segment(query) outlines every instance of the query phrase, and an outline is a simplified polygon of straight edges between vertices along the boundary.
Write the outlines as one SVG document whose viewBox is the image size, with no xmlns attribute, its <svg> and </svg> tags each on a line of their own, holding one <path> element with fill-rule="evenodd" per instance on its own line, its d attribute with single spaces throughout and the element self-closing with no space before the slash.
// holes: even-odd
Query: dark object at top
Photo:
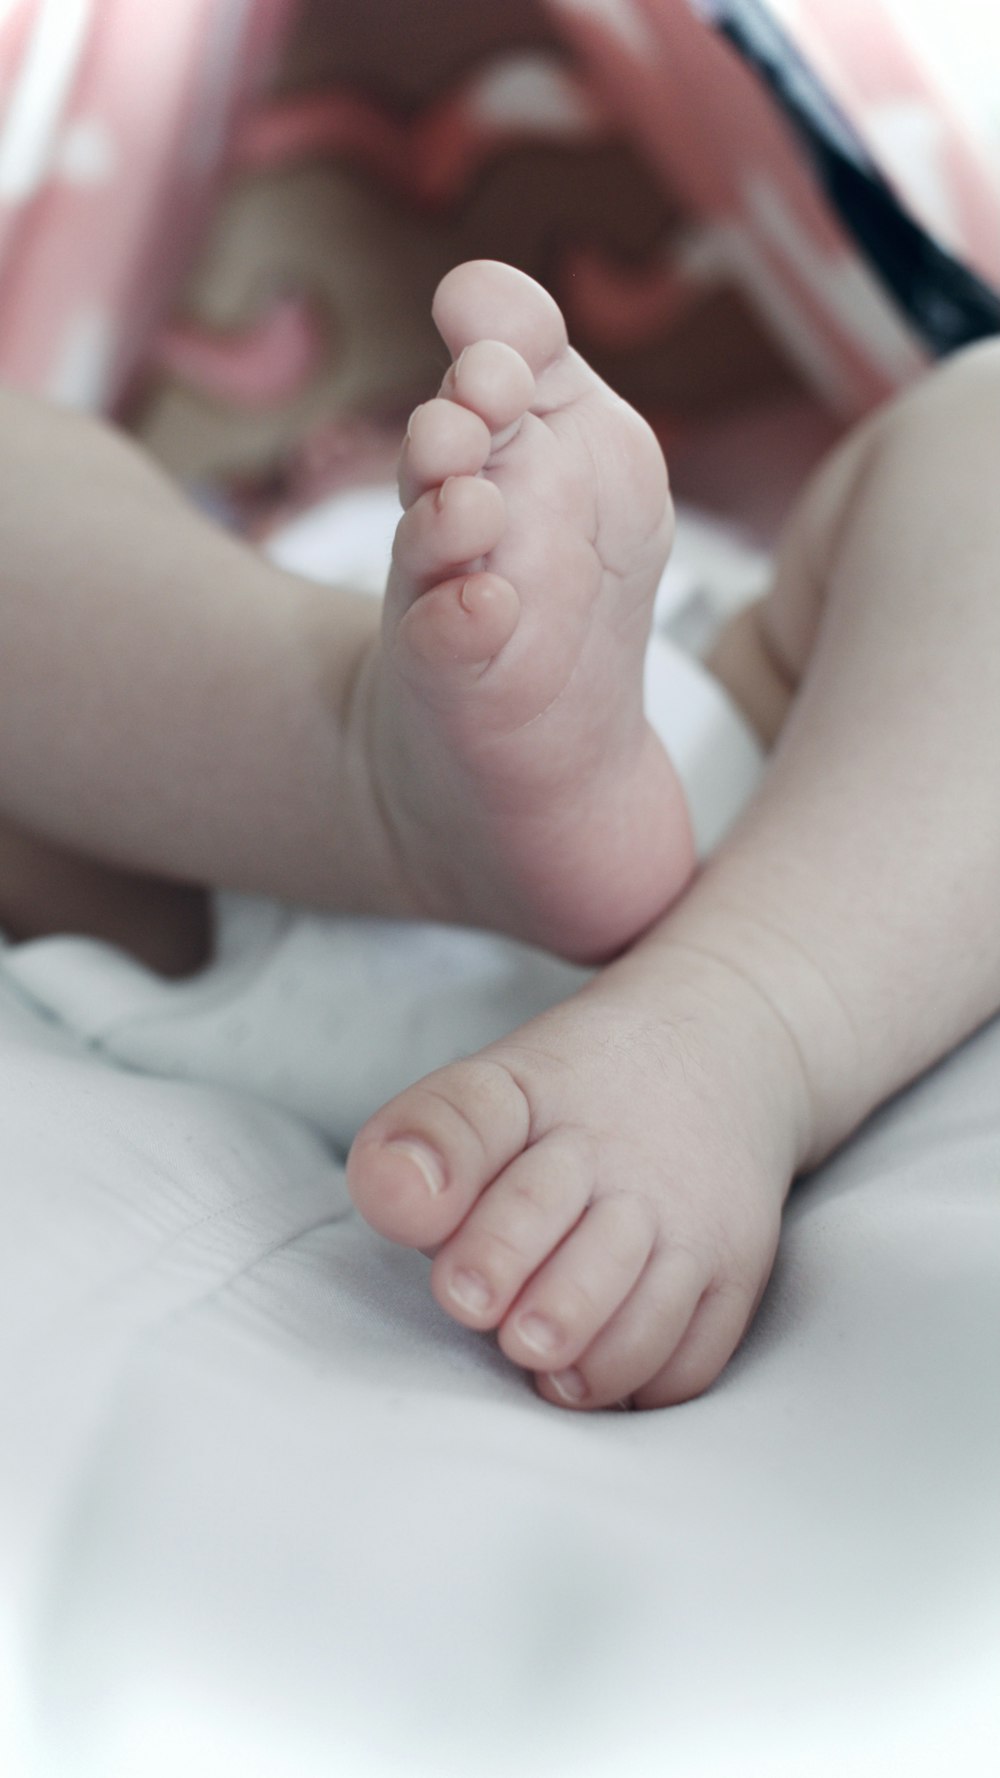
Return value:
<svg viewBox="0 0 1000 1778">
<path fill-rule="evenodd" d="M 1000 294 L 931 237 L 907 211 L 876 166 L 853 126 L 831 99 L 813 70 L 760 0 L 702 0 L 697 9 L 708 16 L 765 84 L 803 143 L 829 201 L 918 335 L 933 354 L 941 356 L 1000 331 Z"/>
</svg>

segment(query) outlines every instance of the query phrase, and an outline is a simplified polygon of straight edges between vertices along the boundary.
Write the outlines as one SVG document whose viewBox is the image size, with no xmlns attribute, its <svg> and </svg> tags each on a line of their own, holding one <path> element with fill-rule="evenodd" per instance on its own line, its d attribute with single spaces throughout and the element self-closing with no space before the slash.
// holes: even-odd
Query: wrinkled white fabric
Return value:
<svg viewBox="0 0 1000 1778">
<path fill-rule="evenodd" d="M 42 1778 L 328 1778 L 328 1774 L 526 1774 L 528 1778 L 679 1772 L 690 1778 L 993 1777 L 1000 1740 L 1000 1559 L 997 1355 L 1000 1348 L 1000 1029 L 996 1024 L 878 1117 L 837 1160 L 793 1195 L 777 1273 L 753 1333 L 715 1391 L 688 1407 L 650 1416 L 568 1417 L 543 1405 L 490 1343 L 450 1324 L 428 1296 L 424 1258 L 381 1242 L 349 1212 L 337 1160 L 308 1125 L 241 1092 L 150 1077 L 111 1066 L 16 1001 L 0 991 L 0 1104 L 2 1108 L 0 1651 L 7 1696 L 2 1771 Z"/>
<path fill-rule="evenodd" d="M 875 1117 L 835 1161 L 793 1193 L 778 1268 L 754 1330 L 718 1386 L 698 1402 L 659 1415 L 571 1417 L 541 1404 L 491 1343 L 451 1324 L 428 1296 L 426 1259 L 379 1240 L 350 1210 L 339 1160 L 360 1120 L 397 1087 L 572 991 L 580 973 L 502 940 L 438 928 L 304 918 L 259 902 L 222 898 L 218 958 L 197 982 L 165 985 L 104 946 L 57 938 L 0 952 L 0 1769 L 6 1778 L 485 1778 L 844 1778 L 994 1778 L 1000 1762 L 1000 1390 L 1000 1023 Z"/>
</svg>

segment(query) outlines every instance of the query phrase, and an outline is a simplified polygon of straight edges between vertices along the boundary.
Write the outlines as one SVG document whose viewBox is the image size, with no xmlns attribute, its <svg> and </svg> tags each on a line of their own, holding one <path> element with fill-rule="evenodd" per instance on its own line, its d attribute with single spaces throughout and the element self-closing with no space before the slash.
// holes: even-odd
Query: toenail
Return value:
<svg viewBox="0 0 1000 1778">
<path fill-rule="evenodd" d="M 548 1380 L 558 1395 L 567 1402 L 578 1403 L 583 1400 L 586 1394 L 586 1384 L 580 1372 L 573 1368 L 557 1373 L 549 1373 Z"/>
<path fill-rule="evenodd" d="M 461 1270 L 454 1275 L 448 1287 L 449 1295 L 457 1304 L 470 1313 L 480 1314 L 488 1308 L 492 1301 L 492 1293 L 485 1279 L 479 1274 L 473 1271 Z"/>
<path fill-rule="evenodd" d="M 438 490 L 435 499 L 436 508 L 440 511 L 444 507 L 449 487 L 456 478 L 450 475 L 441 485 Z"/>
<path fill-rule="evenodd" d="M 554 1325 L 540 1315 L 530 1313 L 516 1320 L 515 1330 L 525 1346 L 541 1355 L 547 1356 L 552 1354 L 560 1343 L 560 1332 Z"/>
<path fill-rule="evenodd" d="M 423 1177 L 431 1195 L 437 1196 L 444 1190 L 446 1183 L 444 1169 L 439 1157 L 426 1145 L 418 1140 L 399 1138 L 386 1143 L 387 1149 L 403 1154 L 413 1162 Z"/>
</svg>

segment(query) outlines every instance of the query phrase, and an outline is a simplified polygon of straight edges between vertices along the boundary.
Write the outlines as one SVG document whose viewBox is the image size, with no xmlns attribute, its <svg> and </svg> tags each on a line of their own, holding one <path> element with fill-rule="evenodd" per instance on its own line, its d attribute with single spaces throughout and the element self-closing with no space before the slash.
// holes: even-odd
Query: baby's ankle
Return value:
<svg viewBox="0 0 1000 1778">
<path fill-rule="evenodd" d="M 772 1153 L 772 1164 L 788 1180 L 813 1165 L 843 1138 L 841 1109 L 829 1087 L 839 1068 L 823 1045 L 815 1041 L 819 1027 L 806 1020 L 794 997 L 786 994 L 784 964 L 779 965 L 778 944 L 770 958 L 741 947 L 739 924 L 716 931 L 695 930 L 684 903 L 613 969 L 620 971 L 627 991 L 647 1001 L 681 1033 L 704 1034 L 711 1052 L 704 1065 L 718 1074 L 721 1119 L 726 1117 L 724 1081 L 734 1095 L 756 1099 L 760 1109 L 761 1139 Z"/>
<path fill-rule="evenodd" d="M 818 1165 L 858 1126 L 873 1102 L 854 1023 L 830 970 L 779 925 L 744 909 L 755 905 L 752 900 L 714 900 L 700 893 L 696 903 L 681 904 L 648 941 L 657 954 L 657 967 L 668 974 L 682 969 L 703 994 L 711 995 L 741 1043 L 744 1074 L 757 1090 L 771 1095 L 774 1115 L 789 1135 L 792 1170 L 797 1173 Z"/>
</svg>

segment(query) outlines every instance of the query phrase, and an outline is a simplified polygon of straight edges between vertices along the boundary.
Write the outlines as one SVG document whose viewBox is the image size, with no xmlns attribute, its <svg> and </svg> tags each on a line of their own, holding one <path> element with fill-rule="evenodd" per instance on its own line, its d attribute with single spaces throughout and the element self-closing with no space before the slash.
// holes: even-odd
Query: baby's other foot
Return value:
<svg viewBox="0 0 1000 1778">
<path fill-rule="evenodd" d="M 355 1203 L 378 1231 L 401 1243 L 436 1251 L 430 1282 L 440 1306 L 469 1329 L 496 1330 L 505 1355 L 534 1374 L 539 1391 L 554 1404 L 586 1409 L 622 1403 L 649 1408 L 683 1401 L 710 1386 L 730 1357 L 754 1314 L 772 1268 L 784 1197 L 808 1141 L 808 1115 L 789 1031 L 744 978 L 708 957 L 666 947 L 653 962 L 642 945 L 565 1003 L 470 1060 L 443 1068 L 392 1101 L 361 1130 L 349 1156 L 348 1181 Z"/>
<path fill-rule="evenodd" d="M 406 911 L 504 930 L 584 962 L 618 953 L 675 899 L 693 869 L 693 843 L 684 799 L 675 772 L 642 711 L 643 662 L 654 596 L 672 537 L 672 515 L 662 454 L 648 426 L 569 348 L 562 316 L 549 295 L 523 274 L 494 262 L 474 262 L 449 273 L 437 291 L 433 315 L 454 358 L 438 397 L 415 410 L 400 465 L 401 518 L 386 599 L 381 652 L 372 660 L 368 712 L 375 792 L 405 887 Z"/>
</svg>

